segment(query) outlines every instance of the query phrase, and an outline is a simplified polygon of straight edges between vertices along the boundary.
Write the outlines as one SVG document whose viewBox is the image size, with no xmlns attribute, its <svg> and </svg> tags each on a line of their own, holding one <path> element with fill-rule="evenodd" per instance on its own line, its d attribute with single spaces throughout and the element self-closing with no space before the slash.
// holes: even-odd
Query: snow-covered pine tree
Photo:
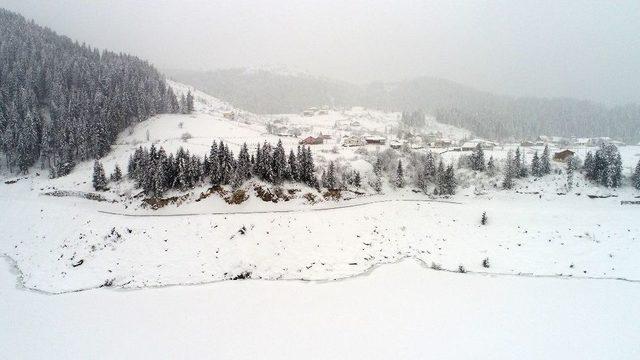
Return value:
<svg viewBox="0 0 640 360">
<path fill-rule="evenodd" d="M 493 176 L 496 174 L 497 170 L 495 164 L 495 162 L 492 155 L 490 157 L 487 163 L 487 174 L 491 175 L 489 176 Z"/>
<path fill-rule="evenodd" d="M 401 160 L 398 160 L 398 164 L 395 175 L 394 184 L 397 188 L 403 188 L 405 185 L 404 173 L 403 169 L 402 162 Z"/>
<path fill-rule="evenodd" d="M 443 189 L 443 193 L 449 195 L 454 195 L 456 190 L 457 184 L 455 177 L 455 174 L 453 164 L 449 164 L 451 165 L 448 165 L 445 171 L 443 183 L 444 184 Z"/>
<path fill-rule="evenodd" d="M 242 185 L 246 178 L 244 173 L 240 168 L 238 165 L 232 175 L 230 183 L 233 189 L 237 189 Z"/>
<path fill-rule="evenodd" d="M 514 175 L 515 177 L 519 177 L 521 172 L 522 165 L 522 158 L 521 154 L 520 147 L 518 147 L 515 152 L 514 158 L 513 159 Z"/>
<path fill-rule="evenodd" d="M 324 184 L 325 187 L 330 190 L 334 190 L 337 189 L 337 177 L 336 172 L 335 165 L 333 161 L 330 161 L 325 177 Z"/>
<path fill-rule="evenodd" d="M 635 189 L 640 190 L 640 160 L 639 160 L 635 168 L 635 170 L 632 177 L 632 185 Z"/>
<path fill-rule="evenodd" d="M 221 185 L 221 173 L 219 157 L 219 150 L 216 141 L 213 142 L 210 148 L 209 155 L 209 174 L 210 182 L 212 186 L 217 186 Z"/>
<path fill-rule="evenodd" d="M 382 175 L 383 168 L 383 164 L 381 159 L 379 155 L 378 154 L 374 163 L 373 170 L 374 174 L 378 177 L 381 177 Z"/>
<path fill-rule="evenodd" d="M 202 161 L 202 165 L 203 173 L 205 177 L 209 176 L 210 170 L 209 154 L 205 154 L 203 157 Z"/>
<path fill-rule="evenodd" d="M 478 143 L 471 156 L 471 166 L 472 170 L 479 171 L 485 171 L 486 167 L 485 163 L 484 154 L 482 147 L 480 143 Z"/>
<path fill-rule="evenodd" d="M 622 162 L 620 153 L 616 149 L 616 153 L 612 157 L 612 161 L 609 167 L 609 175 L 608 186 L 613 188 L 617 188 L 621 186 L 622 182 Z"/>
<path fill-rule="evenodd" d="M 291 149 L 289 154 L 288 161 L 288 167 L 289 171 L 288 172 L 289 176 L 288 180 L 296 182 L 299 181 L 299 174 L 298 163 L 295 155 L 293 149 Z"/>
<path fill-rule="evenodd" d="M 200 184 L 203 178 L 202 163 L 199 156 L 192 155 L 191 160 L 191 175 L 192 181 L 191 188 Z M 231 170 L 232 172 L 235 171 L 235 163 L 232 152 L 230 155 L 233 166 Z"/>
<path fill-rule="evenodd" d="M 281 140 L 279 140 L 273 153 L 272 165 L 273 177 L 272 181 L 276 184 L 280 184 L 285 178 L 287 166 L 286 156 L 284 148 Z"/>
<path fill-rule="evenodd" d="M 549 148 L 546 144 L 545 147 L 543 151 L 542 156 L 540 160 L 541 174 L 543 175 L 547 175 L 551 173 L 550 154 Z"/>
<path fill-rule="evenodd" d="M 167 156 L 165 151 L 161 146 L 157 153 L 156 157 L 152 163 L 153 165 L 152 173 L 153 179 L 152 191 L 155 197 L 161 197 L 167 189 L 166 186 L 167 182 L 166 171 Z"/>
<path fill-rule="evenodd" d="M 427 172 L 425 164 L 423 163 L 421 167 L 417 169 L 415 176 L 415 185 L 425 193 L 427 193 L 428 189 L 429 177 L 427 174 Z"/>
<path fill-rule="evenodd" d="M 355 171 L 354 174 L 353 180 L 353 184 L 356 188 L 360 188 L 361 186 L 361 176 L 359 171 Z"/>
<path fill-rule="evenodd" d="M 368 181 L 369 186 L 377 193 L 380 193 L 382 190 L 382 182 L 381 178 L 376 175 L 374 174 L 376 173 L 372 173 Z"/>
<path fill-rule="evenodd" d="M 567 160 L 566 173 L 567 177 L 566 184 L 566 188 L 567 192 L 569 192 L 573 189 L 574 179 L 574 171 L 576 167 L 576 159 L 572 156 Z"/>
<path fill-rule="evenodd" d="M 111 181 L 116 182 L 120 181 L 122 178 L 122 172 L 118 164 L 116 164 L 113 172 L 110 177 L 111 179 Z"/>
<path fill-rule="evenodd" d="M 427 180 L 429 180 L 433 181 L 434 177 L 435 177 L 436 169 L 435 160 L 432 152 L 428 151 L 425 157 L 424 168 L 424 176 L 425 174 Z"/>
<path fill-rule="evenodd" d="M 237 167 L 238 165 L 238 173 L 240 180 L 244 181 L 251 178 L 251 162 L 248 150 L 247 144 L 244 142 L 239 153 L 238 158 Z"/>
<path fill-rule="evenodd" d="M 225 148 L 225 152 L 223 166 L 223 170 L 222 172 L 224 176 L 223 184 L 230 184 L 232 178 L 237 166 L 233 153 L 227 145 Z"/>
<path fill-rule="evenodd" d="M 176 177 L 174 181 L 174 186 L 181 191 L 185 191 L 189 186 L 189 163 L 190 157 L 187 151 L 186 152 L 181 146 L 176 153 Z"/>
<path fill-rule="evenodd" d="M 620 186 L 622 182 L 622 164 L 621 157 L 617 148 L 614 144 L 602 144 L 600 148 L 596 152 L 593 158 L 593 179 L 600 183 L 603 186 L 616 188 Z"/>
<path fill-rule="evenodd" d="M 177 169 L 177 163 L 174 155 L 172 153 L 168 155 L 165 166 L 166 175 L 166 179 L 165 188 L 170 189 L 175 187 L 175 180 L 177 177 L 178 172 Z"/>
<path fill-rule="evenodd" d="M 300 162 L 301 176 L 301 180 L 306 184 L 311 187 L 317 187 L 317 180 L 315 176 L 315 168 L 311 150 L 309 146 L 305 147 L 303 145 L 302 150 L 302 158 Z"/>
<path fill-rule="evenodd" d="M 260 143 L 258 143 L 256 149 L 253 166 L 252 167 L 252 174 L 256 177 L 260 179 L 262 179 L 262 175 L 263 171 L 262 167 L 264 162 L 262 158 L 262 149 Z"/>
<path fill-rule="evenodd" d="M 443 194 L 445 186 L 445 168 L 442 159 L 438 162 L 438 167 L 436 168 L 435 177 L 435 184 L 436 186 L 434 190 L 434 194 L 436 195 Z"/>
<path fill-rule="evenodd" d="M 535 151 L 535 152 L 532 159 L 531 166 L 531 174 L 536 177 L 538 177 L 542 176 L 541 166 L 540 159 L 538 153 L 538 151 Z"/>
<path fill-rule="evenodd" d="M 607 175 L 608 177 L 608 166 L 607 159 L 602 148 L 597 150 L 594 156 L 593 177 L 594 181 L 606 186 L 608 180 Z"/>
<path fill-rule="evenodd" d="M 262 165 L 262 176 L 261 174 L 263 180 L 269 182 L 274 182 L 273 159 L 273 153 L 271 144 L 264 141 L 262 148 L 262 156 L 261 156 L 263 164 Z"/>
<path fill-rule="evenodd" d="M 102 163 L 95 159 L 94 163 L 93 172 L 92 183 L 94 190 L 99 191 L 103 191 L 107 189 L 107 180 L 104 169 Z"/>
<path fill-rule="evenodd" d="M 188 112 L 188 108 L 186 96 L 183 94 L 182 94 L 179 101 L 179 108 L 181 113 L 183 114 L 187 114 Z"/>
<path fill-rule="evenodd" d="M 522 178 L 526 178 L 528 175 L 528 168 L 526 162 L 525 151 L 522 151 L 521 155 L 520 168 L 518 175 L 518 177 Z"/>
<path fill-rule="evenodd" d="M 192 95 L 190 90 L 189 89 L 186 98 L 186 112 L 188 113 L 192 113 L 194 110 L 194 100 L 193 95 Z"/>
<path fill-rule="evenodd" d="M 515 168 L 515 164 L 513 152 L 510 149 L 507 154 L 504 170 L 504 176 L 502 186 L 505 189 L 512 189 L 514 185 L 514 179 L 516 170 Z"/>
<path fill-rule="evenodd" d="M 586 155 L 585 160 L 583 164 L 583 171 L 584 169 L 586 179 L 593 181 L 596 179 L 595 163 L 593 155 L 591 151 L 589 151 Z"/>
</svg>

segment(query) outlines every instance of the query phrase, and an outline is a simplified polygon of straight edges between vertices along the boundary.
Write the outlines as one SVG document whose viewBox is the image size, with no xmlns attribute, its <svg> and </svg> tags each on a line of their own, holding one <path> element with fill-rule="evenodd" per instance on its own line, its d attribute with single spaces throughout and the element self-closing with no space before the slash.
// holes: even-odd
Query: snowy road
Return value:
<svg viewBox="0 0 640 360">
<path fill-rule="evenodd" d="M 143 214 L 137 213 L 130 213 L 102 210 L 97 210 L 100 213 L 111 215 L 138 217 L 167 217 L 186 216 L 209 215 L 238 215 L 261 214 L 293 213 L 312 212 L 335 210 L 366 206 L 374 204 L 398 202 L 413 202 L 417 203 L 426 202 L 452 204 L 464 204 L 460 202 L 444 200 L 426 199 L 393 199 L 371 200 L 356 202 L 352 202 L 344 204 L 338 205 L 315 207 L 298 207 L 291 209 L 275 209 L 252 211 L 228 211 L 208 212 L 186 213 L 173 212 L 169 214 L 155 213 L 147 213 Z"/>
<path fill-rule="evenodd" d="M 640 357 L 640 285 L 616 281 L 573 280 L 485 276 L 430 271 L 411 260 L 381 267 L 367 275 L 341 281 L 323 283 L 291 281 L 233 281 L 197 286 L 182 286 L 140 290 L 101 289 L 61 295 L 45 295 L 16 288 L 16 278 L 4 260 L 0 264 L 0 353 L 9 358 L 31 359 L 52 358 L 125 358 L 342 359 L 422 359 L 426 358 L 467 359 L 636 359 Z"/>
</svg>

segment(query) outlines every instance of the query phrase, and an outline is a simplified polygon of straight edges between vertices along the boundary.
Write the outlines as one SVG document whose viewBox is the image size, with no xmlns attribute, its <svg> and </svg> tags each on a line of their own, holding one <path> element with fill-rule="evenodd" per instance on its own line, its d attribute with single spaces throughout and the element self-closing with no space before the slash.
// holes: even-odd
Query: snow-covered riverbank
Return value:
<svg viewBox="0 0 640 360">
<path fill-rule="evenodd" d="M 374 359 L 404 358 L 489 359 L 637 359 L 640 355 L 640 308 L 636 305 L 640 292 L 638 284 L 609 280 L 547 279 L 460 274 L 432 271 L 411 260 L 384 266 L 365 276 L 325 283 L 290 281 L 232 281 L 206 285 L 137 290 L 101 289 L 61 295 L 48 295 L 16 288 L 16 275 L 9 272 L 9 263 L 3 260 L 0 270 L 0 353 L 19 359 L 64 358 L 190 358 L 277 359 L 324 358 Z"/>
</svg>

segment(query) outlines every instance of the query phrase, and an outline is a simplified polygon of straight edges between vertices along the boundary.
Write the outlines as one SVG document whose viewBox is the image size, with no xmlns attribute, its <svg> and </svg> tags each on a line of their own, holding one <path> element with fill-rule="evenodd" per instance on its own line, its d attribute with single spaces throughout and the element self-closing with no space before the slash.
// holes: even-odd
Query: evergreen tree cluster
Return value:
<svg viewBox="0 0 640 360">
<path fill-rule="evenodd" d="M 620 154 L 617 148 L 614 144 L 602 144 L 600 148 L 593 154 L 590 152 L 587 153 L 583 166 L 586 178 L 607 187 L 616 188 L 620 186 L 622 182 L 622 162 Z"/>
<path fill-rule="evenodd" d="M 441 159 L 436 167 L 436 158 L 430 150 L 422 159 L 420 163 L 417 167 L 417 172 L 415 178 L 415 185 L 425 193 L 429 193 L 430 185 L 433 184 L 433 194 L 438 195 L 451 195 L 455 194 L 457 186 L 453 164 L 446 166 Z M 399 176 L 398 171 L 396 175 L 396 181 Z"/>
<path fill-rule="evenodd" d="M 103 191 L 107 189 L 107 180 L 104 168 L 100 162 L 96 160 L 94 163 L 92 182 L 93 188 L 98 191 Z"/>
<path fill-rule="evenodd" d="M 471 169 L 477 171 L 484 171 L 486 170 L 486 166 L 484 156 L 484 152 L 482 148 L 481 144 L 477 144 L 477 145 L 472 154 L 470 160 Z"/>
<path fill-rule="evenodd" d="M 541 177 L 550 174 L 551 170 L 549 147 L 546 145 L 541 156 L 539 156 L 537 150 L 534 154 L 529 168 L 526 162 L 525 153 L 518 147 L 515 152 L 508 150 L 507 157 L 505 164 L 502 185 L 503 189 L 511 189 L 514 185 L 514 179 L 519 178 L 527 178 L 530 174 L 536 177 Z"/>
<path fill-rule="evenodd" d="M 550 154 L 548 146 L 545 146 L 541 157 L 538 155 L 538 151 L 535 152 L 531 163 L 531 174 L 536 177 L 541 177 L 550 174 L 551 170 L 550 158 Z"/>
<path fill-rule="evenodd" d="M 230 185 L 236 189 L 252 177 L 277 185 L 281 184 L 285 181 L 303 183 L 309 186 L 318 187 L 310 147 L 298 147 L 297 156 L 292 150 L 287 158 L 281 141 L 274 147 L 268 142 L 258 145 L 254 155 L 250 155 L 247 145 L 243 144 L 237 158 L 223 141 L 217 142 L 213 141 L 209 153 L 202 158 L 191 154 L 181 147 L 175 154 L 167 154 L 161 146 L 158 150 L 153 144 L 150 149 L 139 147 L 130 157 L 127 170 L 129 178 L 135 181 L 137 187 L 142 188 L 145 193 L 160 198 L 168 189 L 175 189 L 185 191 L 208 181 L 213 186 Z"/>
<path fill-rule="evenodd" d="M 108 152 L 118 133 L 131 124 L 159 113 L 179 111 L 178 101 L 162 75 L 148 63 L 132 56 L 99 50 L 73 41 L 52 31 L 25 20 L 22 16 L 0 9 L 0 144 L 10 170 L 23 172 L 40 160 L 43 167 L 50 167 L 53 176 L 65 176 L 73 167 L 76 161 L 101 157 Z"/>
<path fill-rule="evenodd" d="M 434 190 L 434 194 L 445 195 L 454 195 L 456 190 L 457 185 L 453 164 L 449 164 L 445 169 L 444 163 L 440 161 L 438 166 L 436 169 L 436 189 Z"/>
</svg>

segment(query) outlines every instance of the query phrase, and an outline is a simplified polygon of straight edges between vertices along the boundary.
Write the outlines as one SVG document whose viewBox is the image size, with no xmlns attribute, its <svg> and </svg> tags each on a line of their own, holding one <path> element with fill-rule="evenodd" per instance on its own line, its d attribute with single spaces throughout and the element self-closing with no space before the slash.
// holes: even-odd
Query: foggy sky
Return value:
<svg viewBox="0 0 640 360">
<path fill-rule="evenodd" d="M 564 96 L 588 99 L 613 104 L 640 102 L 640 1 L 385 1 L 228 1 L 224 2 L 173 0 L 158 1 L 0 0 L 0 7 L 15 11 L 62 34 L 97 47 L 127 52 L 149 60 L 160 68 L 206 70 L 248 66 L 283 65 L 310 73 L 353 82 L 390 81 L 425 75 L 453 80 L 483 90 L 509 95 L 551 97 Z"/>
</svg>

